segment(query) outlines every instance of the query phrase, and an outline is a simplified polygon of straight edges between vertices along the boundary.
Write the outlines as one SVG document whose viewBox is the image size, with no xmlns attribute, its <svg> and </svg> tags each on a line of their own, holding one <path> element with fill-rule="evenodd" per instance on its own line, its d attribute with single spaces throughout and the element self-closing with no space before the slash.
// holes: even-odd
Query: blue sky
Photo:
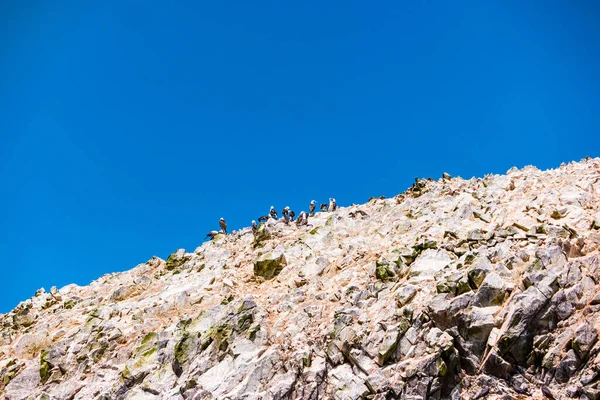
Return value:
<svg viewBox="0 0 600 400">
<path fill-rule="evenodd" d="M 544 169 L 587 156 L 600 156 L 600 27 L 597 1 L 338 2 L 180 2 L 162 5 L 151 2 L 38 2 L 4 1 L 0 6 L 0 208 L 0 249 L 3 257 L 0 284 L 0 312 L 6 312 L 41 288 L 88 283 L 106 273 L 127 270 L 155 255 L 165 258 L 177 248 L 195 249 L 223 216 L 233 230 L 247 225 L 274 205 L 279 210 L 287 205 L 300 212 L 313 198 L 322 203 L 332 196 L 342 205 L 366 202 L 370 196 L 393 196 L 411 186 L 414 177 L 440 177 L 443 171 L 468 178 L 532 164 Z"/>
</svg>

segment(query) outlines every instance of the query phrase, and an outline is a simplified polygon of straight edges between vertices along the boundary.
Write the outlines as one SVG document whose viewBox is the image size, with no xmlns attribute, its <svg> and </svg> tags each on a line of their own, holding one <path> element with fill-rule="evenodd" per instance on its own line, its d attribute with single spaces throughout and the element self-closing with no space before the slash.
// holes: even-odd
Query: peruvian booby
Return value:
<svg viewBox="0 0 600 400">
<path fill-rule="evenodd" d="M 258 218 L 259 223 L 261 222 L 265 222 L 269 219 L 269 215 L 264 215 L 266 216 L 262 216 Z"/>
<path fill-rule="evenodd" d="M 328 204 L 325 204 L 321 203 L 320 205 L 320 209 L 322 212 L 326 212 L 328 209 Z"/>
<path fill-rule="evenodd" d="M 294 221 L 295 213 L 293 210 L 289 210 L 289 216 L 291 221 Z"/>
<path fill-rule="evenodd" d="M 270 209 L 270 214 L 269 212 L 270 217 L 271 217 L 276 219 L 278 216 L 277 212 L 274 207 L 275 206 L 271 206 Z"/>
<path fill-rule="evenodd" d="M 335 211 L 337 207 L 336 202 L 334 198 L 330 198 L 329 200 L 328 211 L 330 212 Z"/>
<path fill-rule="evenodd" d="M 225 218 L 220 218 L 219 224 L 223 232 L 223 233 L 227 234 L 227 225 L 224 219 Z"/>
<path fill-rule="evenodd" d="M 253 234 L 256 233 L 257 229 L 258 228 L 255 220 L 252 220 L 252 230 Z"/>
<path fill-rule="evenodd" d="M 206 236 L 206 238 L 214 239 L 214 237 L 218 235 L 221 232 L 216 231 L 212 230 L 214 231 L 210 231 Z"/>
<path fill-rule="evenodd" d="M 314 200 L 312 200 L 309 206 L 309 212 L 310 216 L 314 216 L 314 214 L 316 206 L 316 201 Z"/>
<path fill-rule="evenodd" d="M 282 211 L 282 216 L 284 216 L 284 217 L 288 215 L 289 213 L 289 206 L 286 206 Z"/>
<path fill-rule="evenodd" d="M 296 221 L 297 225 L 306 225 L 308 222 L 308 215 L 305 211 L 301 211 Z"/>
</svg>

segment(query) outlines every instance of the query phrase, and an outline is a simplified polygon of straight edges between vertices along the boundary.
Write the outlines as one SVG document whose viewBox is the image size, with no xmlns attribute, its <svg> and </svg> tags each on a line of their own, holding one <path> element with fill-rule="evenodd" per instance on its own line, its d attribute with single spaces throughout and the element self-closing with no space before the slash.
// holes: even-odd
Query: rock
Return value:
<svg viewBox="0 0 600 400">
<path fill-rule="evenodd" d="M 347 363 L 334 368 L 328 373 L 328 378 L 335 389 L 335 398 L 357 400 L 366 395 L 369 391 L 368 387 L 365 385 L 363 380 L 354 375 L 351 368 Z"/>
<path fill-rule="evenodd" d="M 584 322 L 576 329 L 574 337 L 571 344 L 572 347 L 580 360 L 585 357 L 596 343 L 598 339 L 598 333 L 596 329 L 588 323 Z"/>
<path fill-rule="evenodd" d="M 253 243 L 255 248 L 261 247 L 264 246 L 265 242 L 271 240 L 272 236 L 267 227 L 266 224 L 260 224 L 255 234 L 254 235 L 254 239 Z"/>
<path fill-rule="evenodd" d="M 486 276 L 491 272 L 493 268 L 491 263 L 487 257 L 479 257 L 473 261 L 472 265 L 468 268 L 468 276 L 469 282 L 472 288 L 475 289 L 479 288 Z"/>
<path fill-rule="evenodd" d="M 567 353 L 564 358 L 560 362 L 555 373 L 555 377 L 556 381 L 560 383 L 564 383 L 568 382 L 569 378 L 574 375 L 580 362 L 574 350 L 570 349 Z"/>
<path fill-rule="evenodd" d="M 392 279 L 396 276 L 389 262 L 385 258 L 380 258 L 376 263 L 375 275 L 377 279 L 384 281 Z"/>
<path fill-rule="evenodd" d="M 25 328 L 31 326 L 35 322 L 36 316 L 34 312 L 32 311 L 31 307 L 25 307 L 17 311 L 13 316 L 13 324 L 16 326 Z"/>
<path fill-rule="evenodd" d="M 439 249 L 440 250 L 427 249 L 421 253 L 415 261 L 410 267 L 410 275 L 413 276 L 421 276 L 419 275 L 432 276 L 451 263 L 452 259 L 447 251 Z"/>
<path fill-rule="evenodd" d="M 27 365 L 23 371 L 17 375 L 11 380 L 9 382 L 4 389 L 6 400 L 25 400 L 33 393 L 35 388 L 40 384 L 40 374 L 39 363 L 36 361 L 27 362 Z"/>
<path fill-rule="evenodd" d="M 411 284 L 404 284 L 397 290 L 396 290 L 395 294 L 397 301 L 398 307 L 402 307 L 409 303 L 413 299 L 417 293 L 419 289 L 419 287 L 415 285 Z"/>
<path fill-rule="evenodd" d="M 532 286 L 522 293 L 516 296 L 503 324 L 498 342 L 499 355 L 511 354 L 519 363 L 525 363 L 532 347 L 532 343 L 533 337 L 536 333 L 534 320 L 538 314 L 548 303 L 549 299 L 537 288 Z"/>
<path fill-rule="evenodd" d="M 263 277 L 267 279 L 270 279 L 279 274 L 283 268 L 287 265 L 286 259 L 283 253 L 277 254 L 273 252 L 270 252 L 262 255 L 254 261 L 254 275 Z"/>
<path fill-rule="evenodd" d="M 473 300 L 473 305 L 479 307 L 502 305 L 506 297 L 509 296 L 514 287 L 512 283 L 503 279 L 496 273 L 493 272 L 486 275 L 484 279 L 479 286 L 478 290 Z"/>
<path fill-rule="evenodd" d="M 165 268 L 170 271 L 175 269 L 181 266 L 191 258 L 186 254 L 185 249 L 179 249 L 168 257 L 166 261 Z"/>
</svg>

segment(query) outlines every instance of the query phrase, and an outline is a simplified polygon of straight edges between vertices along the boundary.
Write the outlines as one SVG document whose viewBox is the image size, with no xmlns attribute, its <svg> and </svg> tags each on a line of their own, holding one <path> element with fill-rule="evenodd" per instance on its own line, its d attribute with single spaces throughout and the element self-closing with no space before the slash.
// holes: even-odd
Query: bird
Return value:
<svg viewBox="0 0 600 400">
<path fill-rule="evenodd" d="M 277 212 L 274 207 L 275 206 L 271 206 L 269 215 L 271 215 L 269 216 L 276 219 L 278 216 Z"/>
<path fill-rule="evenodd" d="M 331 211 L 335 211 L 337 207 L 336 202 L 334 198 L 330 198 L 329 200 L 328 211 L 333 212 Z"/>
<path fill-rule="evenodd" d="M 289 214 L 285 213 L 287 214 L 283 215 L 282 219 L 284 220 L 285 224 L 289 224 Z"/>
<path fill-rule="evenodd" d="M 289 216 L 291 221 L 294 221 L 295 213 L 293 210 L 289 210 Z"/>
<path fill-rule="evenodd" d="M 256 232 L 258 228 L 255 220 L 252 220 L 252 232 L 255 233 L 256 233 Z"/>
<path fill-rule="evenodd" d="M 218 235 L 221 232 L 216 231 L 212 230 L 214 231 L 210 231 L 206 236 L 206 238 L 214 239 L 214 237 Z"/>
<path fill-rule="evenodd" d="M 320 205 L 320 209 L 323 213 L 324 212 L 328 210 L 328 204 L 325 204 L 321 203 Z"/>
<path fill-rule="evenodd" d="M 221 228 L 223 232 L 223 233 L 227 234 L 227 225 L 224 219 L 225 218 L 220 218 L 220 219 L 219 223 Z"/>
<path fill-rule="evenodd" d="M 309 206 L 309 212 L 310 216 L 314 216 L 314 212 L 316 207 L 316 201 L 314 200 L 312 200 Z"/>
<path fill-rule="evenodd" d="M 289 213 L 289 206 L 286 206 L 282 211 L 282 216 L 284 216 L 284 217 L 288 215 Z"/>
<path fill-rule="evenodd" d="M 297 225 L 306 225 L 308 222 L 308 215 L 305 211 L 301 211 L 296 221 Z"/>
<path fill-rule="evenodd" d="M 260 216 L 258 219 L 259 223 L 261 222 L 265 222 L 269 219 L 269 215 L 264 215 L 266 216 Z"/>
</svg>

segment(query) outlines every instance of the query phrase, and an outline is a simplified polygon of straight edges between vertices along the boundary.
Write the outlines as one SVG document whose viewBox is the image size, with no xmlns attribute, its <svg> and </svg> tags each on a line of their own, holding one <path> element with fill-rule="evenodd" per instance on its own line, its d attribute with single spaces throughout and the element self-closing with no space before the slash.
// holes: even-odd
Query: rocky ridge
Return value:
<svg viewBox="0 0 600 400">
<path fill-rule="evenodd" d="M 253 235 L 249 227 L 231 235 L 220 235 L 191 252 L 180 249 L 165 260 L 156 257 L 128 271 L 106 275 L 86 286 L 70 285 L 47 292 L 43 289 L 0 318 L 0 396 L 8 400 L 37 399 L 448 399 L 600 398 L 600 258 L 600 158 L 571 163 L 545 172 L 531 166 L 481 178 L 466 180 L 445 175 L 441 180 L 418 180 L 409 190 L 393 198 L 372 199 L 367 203 L 316 214 L 306 227 L 270 220 Z"/>
</svg>

